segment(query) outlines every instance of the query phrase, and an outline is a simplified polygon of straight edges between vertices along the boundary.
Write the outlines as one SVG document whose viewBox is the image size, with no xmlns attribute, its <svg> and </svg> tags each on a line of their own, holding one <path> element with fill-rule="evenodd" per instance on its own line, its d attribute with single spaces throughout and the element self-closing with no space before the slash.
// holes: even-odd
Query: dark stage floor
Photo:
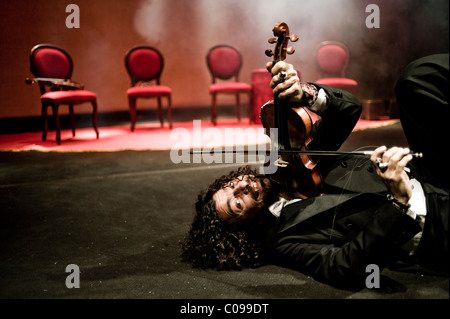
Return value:
<svg viewBox="0 0 450 319">
<path fill-rule="evenodd" d="M 237 164 L 175 164 L 170 161 L 169 151 L 141 151 L 62 153 L 29 151 L 25 152 L 0 152 L 0 274 L 0 299 L 42 298 L 147 299 L 384 299 L 449 299 L 449 278 L 421 272 L 386 269 L 382 272 L 381 289 L 343 290 L 328 286 L 298 272 L 270 265 L 255 269 L 222 272 L 196 269 L 180 261 L 179 241 L 184 237 L 192 220 L 194 200 L 200 189 L 209 185 L 213 178 L 236 168 Z M 343 147 L 345 151 L 368 145 L 406 145 L 400 124 L 355 132 Z M 65 271 L 68 264 L 77 264 L 80 270 L 80 288 L 67 288 L 65 283 L 68 275 Z"/>
</svg>

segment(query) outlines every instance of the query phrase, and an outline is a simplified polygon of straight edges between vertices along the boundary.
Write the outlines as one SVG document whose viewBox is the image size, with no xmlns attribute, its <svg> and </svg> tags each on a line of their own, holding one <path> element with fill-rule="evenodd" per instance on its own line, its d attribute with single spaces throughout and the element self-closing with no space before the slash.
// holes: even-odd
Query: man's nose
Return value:
<svg viewBox="0 0 450 319">
<path fill-rule="evenodd" d="M 241 192 L 245 194 L 246 194 L 250 191 L 248 189 L 249 185 L 247 181 L 246 180 L 242 180 L 238 182 L 238 183 L 235 187 L 235 193 L 239 193 Z"/>
</svg>

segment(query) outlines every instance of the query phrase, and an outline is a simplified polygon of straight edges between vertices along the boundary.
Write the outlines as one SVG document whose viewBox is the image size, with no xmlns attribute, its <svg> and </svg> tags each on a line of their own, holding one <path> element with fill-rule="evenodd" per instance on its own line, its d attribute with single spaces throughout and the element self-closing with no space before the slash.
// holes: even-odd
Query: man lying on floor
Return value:
<svg viewBox="0 0 450 319">
<path fill-rule="evenodd" d="M 197 267 L 225 270 L 259 266 L 269 262 L 298 270 L 319 280 L 335 285 L 364 285 L 368 274 L 365 269 L 370 265 L 375 265 L 382 269 L 402 260 L 435 270 L 448 272 L 449 261 L 448 240 L 448 216 L 449 212 L 447 180 L 448 169 L 445 165 L 438 170 L 423 169 L 421 159 L 413 158 L 409 149 L 396 147 L 388 149 L 382 145 L 374 151 L 370 158 L 353 156 L 334 157 L 330 156 L 319 158 L 317 167 L 322 177 L 321 189 L 317 196 L 302 199 L 289 197 L 279 184 L 246 166 L 218 179 L 198 195 L 195 219 L 182 245 L 182 258 Z M 314 123 L 309 150 L 337 150 L 349 135 L 360 116 L 361 106 L 358 100 L 348 92 L 320 84 L 301 83 L 292 65 L 280 62 L 274 66 L 267 64 L 272 74 L 271 86 L 279 99 L 286 99 L 294 106 L 305 106 L 322 117 Z M 423 141 L 411 139 L 423 130 L 442 138 L 445 126 L 429 123 L 423 127 L 413 126 L 421 115 L 419 107 L 427 106 L 428 112 L 436 111 L 448 118 L 448 55 L 425 58 L 413 63 L 405 70 L 396 86 L 402 121 L 409 143 L 421 151 Z M 442 163 L 444 158 L 434 158 L 435 165 Z M 434 155 L 424 151 L 424 158 Z"/>
</svg>

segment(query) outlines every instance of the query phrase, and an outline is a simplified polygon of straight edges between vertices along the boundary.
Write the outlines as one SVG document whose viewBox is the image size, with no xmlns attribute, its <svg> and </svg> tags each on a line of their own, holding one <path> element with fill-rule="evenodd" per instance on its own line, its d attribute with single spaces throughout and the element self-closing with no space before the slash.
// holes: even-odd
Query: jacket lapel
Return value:
<svg viewBox="0 0 450 319">
<path fill-rule="evenodd" d="M 310 218 L 330 209 L 339 205 L 351 199 L 361 195 L 361 193 L 347 193 L 343 194 L 332 194 L 321 196 L 313 197 L 287 206 L 283 208 L 281 216 L 285 221 L 283 226 L 278 232 L 283 232 L 294 226 L 299 224 Z"/>
</svg>

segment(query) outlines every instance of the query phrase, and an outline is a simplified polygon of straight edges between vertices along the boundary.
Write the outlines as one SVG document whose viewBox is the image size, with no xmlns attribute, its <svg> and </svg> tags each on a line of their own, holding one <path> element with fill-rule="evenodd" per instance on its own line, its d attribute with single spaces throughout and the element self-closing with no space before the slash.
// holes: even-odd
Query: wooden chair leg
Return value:
<svg viewBox="0 0 450 319">
<path fill-rule="evenodd" d="M 59 117 L 59 105 L 57 104 L 53 104 L 52 107 L 52 112 L 55 120 L 56 132 L 56 141 L 58 145 L 61 144 L 61 131 Z"/>
<path fill-rule="evenodd" d="M 73 104 L 70 104 L 69 107 L 69 111 L 71 123 L 72 135 L 73 136 L 75 136 L 75 120 L 74 113 Z"/>
<path fill-rule="evenodd" d="M 212 111 L 211 120 L 214 126 L 218 124 L 216 122 L 217 116 L 217 112 L 216 99 L 216 95 L 214 92 L 212 95 Z"/>
<path fill-rule="evenodd" d="M 133 132 L 135 128 L 136 118 L 136 98 L 132 97 L 128 97 L 129 107 L 130 114 L 131 130 Z"/>
<path fill-rule="evenodd" d="M 48 105 L 44 104 L 42 104 L 42 111 L 41 109 L 43 121 L 43 126 L 42 141 L 46 141 L 47 134 L 48 128 L 48 116 L 47 111 Z"/>
<path fill-rule="evenodd" d="M 96 135 L 96 138 L 99 139 L 99 132 L 97 126 L 97 121 L 98 113 L 96 99 L 95 99 L 91 101 L 93 108 L 93 127 L 95 131 Z"/>
<path fill-rule="evenodd" d="M 161 125 L 161 127 L 163 127 L 164 121 L 162 106 L 161 96 L 157 98 L 158 108 L 158 114 Z"/>
<path fill-rule="evenodd" d="M 248 104 L 247 113 L 249 120 L 249 124 L 256 123 L 256 121 L 254 117 L 254 111 L 253 98 L 253 94 L 251 91 L 248 95 Z"/>
<path fill-rule="evenodd" d="M 168 102 L 168 110 L 167 114 L 169 126 L 170 129 L 172 129 L 172 120 L 171 111 L 172 113 L 171 106 L 172 108 L 171 101 L 171 96 L 169 95 L 167 96 Z"/>
<path fill-rule="evenodd" d="M 236 110 L 238 121 L 239 122 L 241 121 L 240 104 L 240 97 L 238 92 L 236 95 Z"/>
</svg>

